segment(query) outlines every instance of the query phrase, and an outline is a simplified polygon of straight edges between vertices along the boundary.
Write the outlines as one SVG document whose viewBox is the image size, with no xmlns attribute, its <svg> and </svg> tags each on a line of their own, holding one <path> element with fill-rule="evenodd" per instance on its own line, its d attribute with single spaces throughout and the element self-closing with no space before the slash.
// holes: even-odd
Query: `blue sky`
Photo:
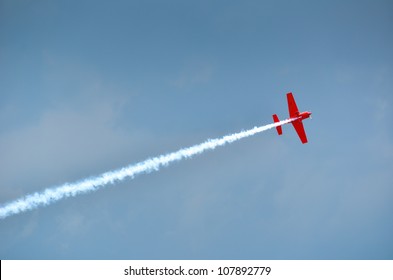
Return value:
<svg viewBox="0 0 393 280">
<path fill-rule="evenodd" d="M 282 118 L 287 116 L 286 93 L 292 90 L 301 109 L 313 111 L 313 119 L 304 122 L 310 143 L 302 146 L 291 126 L 284 127 L 284 135 L 280 137 L 272 130 L 173 165 L 158 172 L 125 181 L 91 194 L 80 196 L 0 221 L 0 259 L 392 259 L 393 255 L 393 131 L 392 98 L 393 76 L 393 4 L 389 1 L 142 1 L 22 1 L 0 0 L 0 203 L 5 203 L 28 193 L 67 182 L 71 182 L 217 137 L 271 122 L 271 115 L 276 113 Z"/>
</svg>

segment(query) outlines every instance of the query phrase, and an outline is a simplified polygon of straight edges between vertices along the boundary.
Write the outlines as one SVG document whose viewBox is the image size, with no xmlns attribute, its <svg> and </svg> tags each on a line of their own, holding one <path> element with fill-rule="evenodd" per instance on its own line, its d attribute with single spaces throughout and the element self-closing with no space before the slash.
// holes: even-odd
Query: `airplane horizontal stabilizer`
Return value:
<svg viewBox="0 0 393 280">
<path fill-rule="evenodd" d="M 276 128 L 278 135 L 282 135 L 282 126 L 280 125 L 281 126 L 277 126 Z M 275 123 L 279 122 L 279 119 L 277 115 L 275 113 L 273 116 L 273 119 Z"/>
</svg>

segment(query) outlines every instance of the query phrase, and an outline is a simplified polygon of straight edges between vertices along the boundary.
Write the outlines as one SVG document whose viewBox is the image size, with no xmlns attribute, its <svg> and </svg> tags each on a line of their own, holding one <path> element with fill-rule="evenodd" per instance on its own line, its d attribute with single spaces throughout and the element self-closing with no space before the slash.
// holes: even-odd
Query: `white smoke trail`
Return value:
<svg viewBox="0 0 393 280">
<path fill-rule="evenodd" d="M 258 127 L 245 131 L 225 136 L 221 138 L 210 139 L 200 144 L 186 148 L 167 154 L 148 159 L 139 163 L 133 164 L 117 170 L 106 172 L 100 175 L 72 183 L 66 183 L 59 186 L 46 189 L 44 191 L 31 194 L 10 202 L 0 207 L 0 219 L 8 217 L 12 215 L 20 213 L 53 203 L 62 199 L 97 190 L 106 185 L 115 183 L 117 181 L 121 181 L 128 177 L 133 178 L 137 175 L 143 173 L 149 173 L 153 171 L 158 171 L 160 167 L 165 166 L 172 162 L 191 157 L 207 150 L 212 150 L 218 147 L 267 130 L 290 122 L 294 119 L 288 119 L 279 122 Z"/>
</svg>

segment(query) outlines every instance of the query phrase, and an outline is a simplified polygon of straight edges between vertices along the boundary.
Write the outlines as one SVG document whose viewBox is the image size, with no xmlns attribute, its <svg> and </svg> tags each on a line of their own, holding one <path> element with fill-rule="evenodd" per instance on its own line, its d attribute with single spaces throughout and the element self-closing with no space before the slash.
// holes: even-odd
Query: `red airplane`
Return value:
<svg viewBox="0 0 393 280">
<path fill-rule="evenodd" d="M 311 112 L 307 111 L 303 112 L 299 112 L 295 101 L 292 93 L 290 92 L 288 93 L 287 94 L 287 99 L 288 105 L 289 115 L 292 120 L 291 122 L 297 133 L 302 143 L 304 144 L 308 142 L 307 138 L 302 121 L 307 118 L 311 117 Z M 282 129 L 281 125 L 276 127 L 278 134 L 281 135 L 282 133 Z M 274 113 L 273 118 L 273 119 L 275 123 L 279 122 L 279 117 L 275 114 Z"/>
</svg>

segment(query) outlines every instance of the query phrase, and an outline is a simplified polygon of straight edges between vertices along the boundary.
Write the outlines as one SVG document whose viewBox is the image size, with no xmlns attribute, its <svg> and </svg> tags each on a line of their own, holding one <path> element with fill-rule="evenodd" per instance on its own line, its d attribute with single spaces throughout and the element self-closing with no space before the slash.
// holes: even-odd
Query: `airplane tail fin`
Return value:
<svg viewBox="0 0 393 280">
<path fill-rule="evenodd" d="M 280 125 L 281 126 L 277 126 L 276 128 L 278 135 L 282 135 L 282 126 Z M 279 119 L 277 115 L 275 113 L 273 116 L 274 123 L 280 122 L 279 121 Z"/>
</svg>

